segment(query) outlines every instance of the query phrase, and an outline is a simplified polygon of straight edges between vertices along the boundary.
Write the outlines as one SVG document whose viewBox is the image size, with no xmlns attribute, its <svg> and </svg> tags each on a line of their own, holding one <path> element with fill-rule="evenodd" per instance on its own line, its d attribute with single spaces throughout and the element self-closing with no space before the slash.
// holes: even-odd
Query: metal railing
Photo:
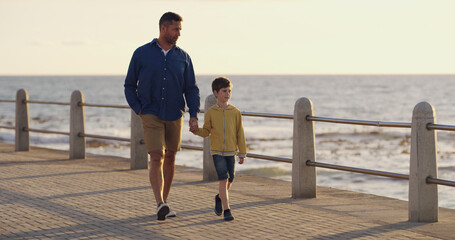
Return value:
<svg viewBox="0 0 455 240">
<path fill-rule="evenodd" d="M 309 115 L 305 117 L 307 121 L 323 122 L 345 124 L 367 126 L 405 128 L 411 128 L 411 123 L 397 122 L 390 122 L 363 120 L 335 118 L 311 116 Z M 409 180 L 409 175 L 351 167 L 311 161 L 307 160 L 306 165 L 311 166 L 325 168 L 343 171 L 360 173 L 364 174 L 380 176 L 399 179 Z M 288 119 L 294 119 L 294 115 L 250 112 L 242 112 L 242 116 L 261 117 L 267 118 Z M 288 163 L 292 163 L 292 159 L 288 158 L 265 155 L 251 153 L 247 153 L 249 158 L 253 158 Z M 127 142 L 131 141 L 131 138 L 125 138 L 110 136 L 81 133 L 77 133 L 79 137 L 84 137 Z M 118 105 L 98 104 L 79 102 L 77 106 L 107 108 L 130 109 L 130 107 L 126 105 Z M 54 131 L 48 130 L 28 128 L 24 128 L 23 131 L 51 134 L 65 135 L 70 136 L 69 132 Z M 427 129 L 440 130 L 455 131 L 455 126 L 450 125 L 431 124 L 427 125 Z M 455 186 L 455 182 L 436 178 L 428 178 L 427 183 L 444 185 L 449 186 Z M 70 105 L 71 103 L 66 102 L 44 101 L 37 101 L 27 100 L 23 103 L 58 105 Z M 203 147 L 187 145 L 181 145 L 181 149 L 203 151 Z M 0 99 L 0 102 L 15 103 L 17 100 L 6 100 Z M 0 125 L 0 128 L 9 129 L 15 129 L 15 126 L 4 126 Z M 144 144 L 144 140 L 142 138 L 139 143 Z M 204 113 L 203 109 L 200 113 Z"/>
<path fill-rule="evenodd" d="M 411 128 L 411 123 L 393 122 L 370 121 L 364 120 L 343 119 L 337 118 L 320 117 L 312 116 L 307 116 L 305 120 L 312 121 L 324 122 L 335 123 L 347 124 L 356 125 L 372 126 L 381 127 L 387 127 L 406 128 Z"/>
<path fill-rule="evenodd" d="M 333 118 L 310 116 L 306 116 L 306 120 L 311 121 L 325 122 L 345 124 L 360 125 L 383 127 L 407 128 L 411 128 L 411 123 L 393 122 L 369 121 L 363 120 L 343 119 L 337 118 Z M 305 163 L 309 166 L 319 167 L 338 170 L 380 176 L 399 179 L 409 180 L 409 175 L 388 172 L 378 171 L 367 169 L 355 168 L 346 166 L 323 163 L 310 161 L 309 160 Z M 436 184 L 450 186 L 455 187 L 455 181 L 451 181 L 442 179 L 428 177 L 426 180 L 427 183 L 432 184 Z M 455 131 L 455 126 L 447 125 L 429 124 L 425 127 L 430 130 L 438 130 Z"/>
<path fill-rule="evenodd" d="M 259 117 L 271 118 L 288 119 L 293 119 L 293 115 L 277 114 L 264 113 L 248 112 L 242 112 L 242 115 L 246 116 Z M 77 136 L 80 137 L 84 137 L 100 139 L 109 140 L 129 142 L 131 141 L 131 138 L 124 138 L 111 136 L 99 135 L 83 133 L 78 133 Z M 281 162 L 292 163 L 292 159 L 251 153 L 248 153 L 248 158 L 253 158 Z M 126 105 L 118 105 L 98 104 L 79 102 L 76 104 L 80 107 L 90 107 L 109 108 L 126 109 L 130 109 L 130 107 Z M 66 132 L 47 130 L 24 127 L 22 131 L 31 132 L 42 133 L 47 134 L 70 135 L 70 133 Z M 72 103 L 66 102 L 44 101 L 24 100 L 23 103 L 34 104 L 62 105 L 68 106 Z M 188 145 L 181 145 L 182 149 L 202 151 L 204 150 L 203 147 L 194 146 Z M 15 126 L 0 126 L 0 128 L 11 129 L 15 130 Z M 4 102 L 15 103 L 17 100 L 0 100 L 0 102 Z M 142 144 L 146 143 L 142 138 L 139 142 Z M 206 111 L 202 110 L 199 112 L 203 113 Z"/>
<path fill-rule="evenodd" d="M 66 106 L 70 105 L 70 103 L 64 102 L 47 101 L 36 101 L 26 100 L 22 102 L 25 103 L 39 104 L 56 105 L 68 105 Z"/>
<path fill-rule="evenodd" d="M 454 131 L 455 131 L 455 126 L 449 125 L 432 124 L 428 124 L 427 127 L 427 129 L 437 130 Z"/>
<path fill-rule="evenodd" d="M 68 135 L 66 136 L 68 136 L 71 134 L 67 132 L 55 131 L 39 129 L 33 129 L 26 127 L 25 128 L 24 126 L 23 131 L 28 132 L 35 132 L 49 134 Z"/>
<path fill-rule="evenodd" d="M 396 173 L 331 164 L 315 161 L 315 143 L 314 124 L 311 122 L 321 122 L 367 126 L 399 128 L 411 128 L 412 131 L 423 131 L 416 129 L 419 126 L 414 126 L 414 112 L 413 115 L 413 123 L 375 121 L 351 119 L 333 118 L 313 116 L 312 111 L 313 107 L 311 101 L 305 98 L 302 98 L 297 101 L 294 115 L 261 113 L 249 112 L 242 112 L 243 116 L 259 117 L 283 119 L 290 119 L 294 121 L 294 130 L 293 159 L 287 158 L 248 153 L 247 157 L 289 163 L 293 165 L 292 185 L 293 196 L 297 198 L 302 197 L 315 197 L 316 173 L 309 169 L 318 167 L 336 170 L 352 172 L 406 180 L 411 181 L 417 175 L 421 178 L 421 174 L 414 173 L 412 178 L 408 175 Z M 85 137 L 121 141 L 131 141 L 131 156 L 132 168 L 138 168 L 133 166 L 133 153 L 135 153 L 135 144 L 144 145 L 143 137 L 133 136 L 133 125 L 136 125 L 136 133 L 143 131 L 137 128 L 137 121 L 138 117 L 132 112 L 131 126 L 132 130 L 132 134 L 131 138 L 122 138 L 118 137 L 89 134 L 85 133 L 84 124 L 80 125 L 74 129 L 70 127 L 70 133 L 65 132 L 45 130 L 29 128 L 28 125 L 11 127 L 12 126 L 0 126 L 0 128 L 15 129 L 18 135 L 17 129 L 22 129 L 18 132 L 38 132 L 42 133 L 68 135 L 73 139 L 84 138 L 83 146 L 85 159 Z M 29 104 L 29 103 L 38 104 L 70 105 L 73 112 L 73 106 L 79 113 L 79 121 L 85 122 L 84 118 L 83 107 L 96 107 L 109 108 L 130 109 L 130 106 L 97 104 L 84 103 L 82 93 L 74 91 L 70 102 L 30 101 L 25 90 L 24 97 L 13 100 L 0 100 L 2 102 Z M 436 130 L 455 131 L 455 126 L 447 125 L 435 124 L 430 116 L 427 123 L 424 126 L 424 131 L 432 131 Z M 455 187 L 455 182 L 437 178 L 427 175 L 424 182 L 428 184 L 441 185 Z M 204 147 L 185 145 L 180 146 L 184 149 L 204 151 L 204 167 L 208 160 L 205 153 L 210 151 L 206 144 L 206 139 L 204 139 Z M 416 206 L 410 207 L 410 219 L 415 221 L 416 217 L 411 217 L 415 212 L 419 213 L 427 211 L 422 209 L 415 210 Z M 424 197 L 421 192 L 417 200 L 410 199 L 410 205 L 418 205 L 418 208 L 427 208 L 434 209 L 434 207 L 427 207 L 420 204 L 411 204 L 411 201 L 419 201 Z M 206 109 L 214 104 L 209 95 L 206 100 Z M 434 215 L 433 211 L 430 217 L 425 220 L 418 218 L 416 221 L 435 221 Z M 425 134 L 412 134 L 412 142 L 419 141 L 414 139 L 416 135 L 423 138 Z M 419 107 L 424 108 L 430 104 L 426 103 Z M 300 113 L 296 110 L 303 109 Z M 421 120 L 422 116 L 415 119 Z M 418 161 L 423 161 L 420 156 Z M 203 168 L 204 175 L 207 171 Z M 307 181 L 301 184 L 304 179 Z M 73 95 L 77 96 L 73 100 Z M 414 144 L 410 144 L 412 149 Z M 141 149 L 146 149 L 142 145 Z M 298 173 L 294 175 L 294 170 Z M 303 147 L 298 144 L 306 145 Z M 426 112 L 432 112 L 427 109 Z M 76 129 L 81 129 L 82 126 L 82 131 Z"/>
</svg>

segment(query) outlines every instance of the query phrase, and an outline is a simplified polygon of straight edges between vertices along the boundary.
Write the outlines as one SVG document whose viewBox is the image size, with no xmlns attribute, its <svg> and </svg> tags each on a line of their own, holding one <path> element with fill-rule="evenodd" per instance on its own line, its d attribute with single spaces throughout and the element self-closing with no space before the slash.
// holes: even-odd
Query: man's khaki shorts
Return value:
<svg viewBox="0 0 455 240">
<path fill-rule="evenodd" d="M 183 115 L 180 119 L 173 121 L 167 121 L 160 119 L 156 116 L 152 114 L 145 114 L 141 115 L 144 137 L 145 142 L 149 153 L 153 151 L 162 150 L 168 150 L 176 152 L 180 150 L 181 138 L 182 131 Z"/>
</svg>

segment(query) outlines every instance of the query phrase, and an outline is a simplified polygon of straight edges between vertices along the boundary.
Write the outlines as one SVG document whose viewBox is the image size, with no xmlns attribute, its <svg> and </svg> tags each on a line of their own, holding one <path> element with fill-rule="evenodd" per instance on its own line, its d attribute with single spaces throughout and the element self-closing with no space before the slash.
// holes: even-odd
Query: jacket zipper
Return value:
<svg viewBox="0 0 455 240">
<path fill-rule="evenodd" d="M 223 109 L 223 150 L 222 155 L 224 156 L 225 149 L 226 139 L 226 130 L 225 115 L 225 109 Z"/>
</svg>

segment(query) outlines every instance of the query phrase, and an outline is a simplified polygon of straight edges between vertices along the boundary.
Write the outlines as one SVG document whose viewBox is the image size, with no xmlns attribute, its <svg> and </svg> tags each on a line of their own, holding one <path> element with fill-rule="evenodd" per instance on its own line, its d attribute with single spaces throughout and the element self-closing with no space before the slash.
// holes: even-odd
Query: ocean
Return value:
<svg viewBox="0 0 455 240">
<path fill-rule="evenodd" d="M 427 101 L 435 107 L 438 124 L 455 125 L 455 75 L 254 75 L 225 75 L 233 82 L 232 98 L 230 102 L 244 112 L 287 114 L 292 115 L 295 102 L 300 97 L 310 98 L 314 105 L 314 116 L 392 122 L 411 122 L 413 108 L 418 102 Z M 410 142 L 411 129 L 385 128 L 316 122 L 316 160 L 320 162 L 406 174 L 409 174 Z M 74 90 L 82 90 L 86 103 L 117 105 L 127 105 L 123 92 L 124 76 L 0 76 L 0 100 L 14 100 L 18 89 L 25 88 L 28 92 L 30 100 L 43 101 L 69 102 L 71 94 Z M 258 154 L 292 158 L 292 120 L 282 119 L 272 119 L 243 116 L 248 152 Z M 317 167 L 317 185 L 374 194 L 404 200 L 408 200 L 408 181 L 325 169 Z M 130 109 L 119 109 L 86 107 L 86 133 L 129 138 L 130 132 Z M 30 128 L 69 132 L 69 106 L 30 104 Z M 455 132 L 438 131 L 438 173 L 440 179 L 455 180 Z M 237 165 L 237 172 L 291 181 L 291 164 L 248 158 L 244 165 Z M 125 142 L 87 138 L 88 153 L 122 156 L 129 157 L 129 144 Z M 31 133 L 31 145 L 65 150 L 69 149 L 68 137 L 62 135 Z M 202 151 L 182 150 L 177 156 L 177 165 L 202 168 Z M 0 103 L 0 126 L 13 126 L 15 121 L 15 103 Z M 455 189 L 445 186 L 439 186 L 439 206 L 455 209 Z M 197 77 L 201 98 L 201 110 L 204 106 L 205 99 L 211 92 L 211 81 L 219 75 L 203 75 Z M 187 126 L 187 114 L 181 144 L 202 146 L 202 139 L 190 133 Z M 0 141 L 14 143 L 14 130 L 0 128 Z M 203 114 L 199 114 L 200 126 L 203 122 Z"/>
</svg>

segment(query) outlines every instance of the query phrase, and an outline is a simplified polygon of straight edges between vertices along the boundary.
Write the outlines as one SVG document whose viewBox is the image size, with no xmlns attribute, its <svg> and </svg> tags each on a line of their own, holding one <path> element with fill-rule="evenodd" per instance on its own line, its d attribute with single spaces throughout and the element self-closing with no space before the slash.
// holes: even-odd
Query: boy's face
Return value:
<svg viewBox="0 0 455 240">
<path fill-rule="evenodd" d="M 231 87 L 225 87 L 227 88 L 222 88 L 217 92 L 218 91 L 214 91 L 214 94 L 218 101 L 218 102 L 223 103 L 227 103 L 229 101 L 231 94 Z"/>
</svg>

